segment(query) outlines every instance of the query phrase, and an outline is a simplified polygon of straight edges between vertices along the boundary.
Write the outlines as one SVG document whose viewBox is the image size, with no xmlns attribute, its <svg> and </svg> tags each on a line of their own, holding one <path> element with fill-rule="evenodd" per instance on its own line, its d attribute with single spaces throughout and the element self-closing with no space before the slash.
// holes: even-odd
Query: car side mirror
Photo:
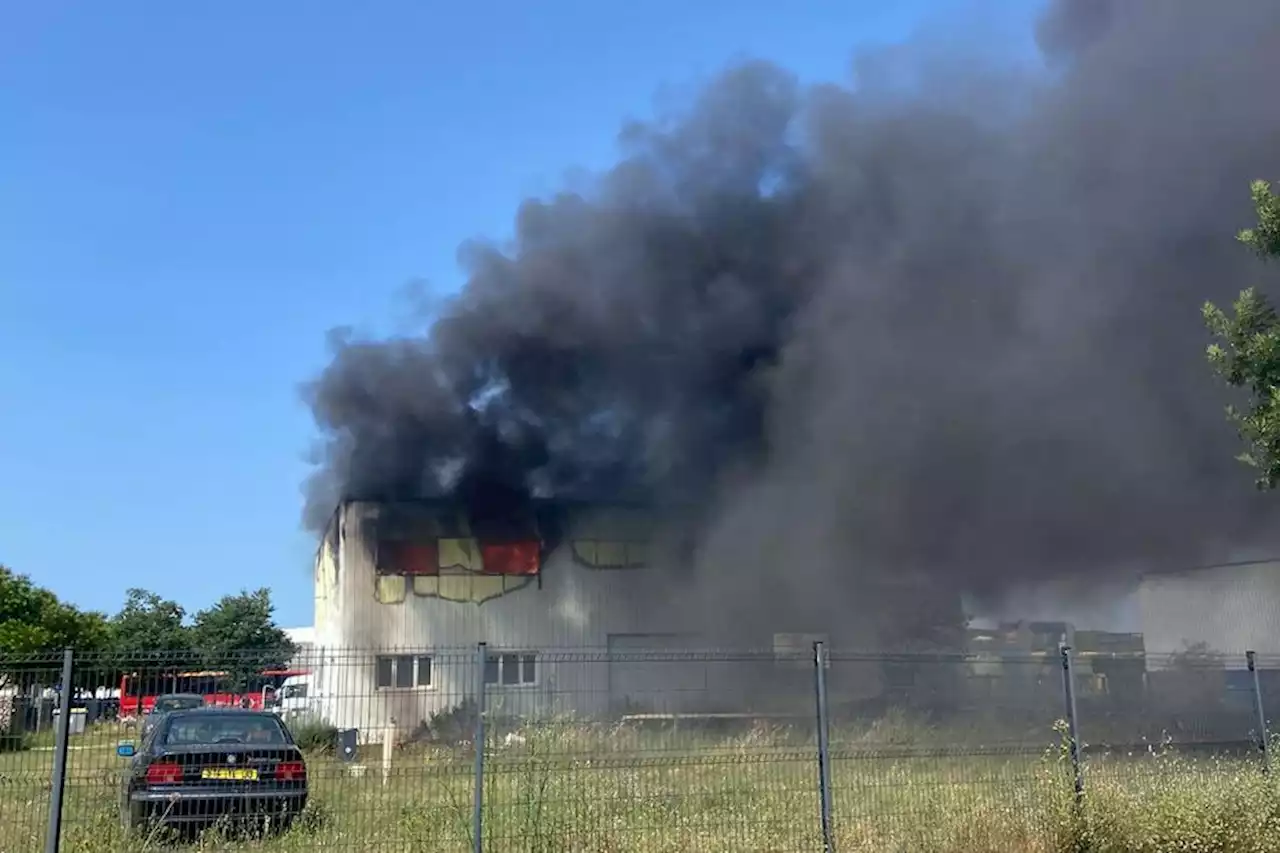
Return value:
<svg viewBox="0 0 1280 853">
<path fill-rule="evenodd" d="M 136 753 L 136 746 L 132 743 L 122 743 L 117 746 L 116 752 L 119 757 L 128 758 L 133 757 Z"/>
</svg>

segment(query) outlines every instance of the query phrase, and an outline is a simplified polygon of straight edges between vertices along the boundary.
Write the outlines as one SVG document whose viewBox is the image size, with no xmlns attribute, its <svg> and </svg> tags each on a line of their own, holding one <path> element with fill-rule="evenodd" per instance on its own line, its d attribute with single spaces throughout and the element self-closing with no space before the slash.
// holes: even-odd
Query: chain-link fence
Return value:
<svg viewBox="0 0 1280 853">
<path fill-rule="evenodd" d="M 1118 827 L 1161 843 L 1161 806 L 1191 790 L 1199 798 L 1189 808 L 1248 809 L 1251 802 L 1276 802 L 1267 769 L 1266 713 L 1280 694 L 1280 661 L 1245 656 L 1040 653 L 1023 655 L 851 654 L 815 645 L 788 653 L 562 650 L 516 648 L 313 650 L 285 667 L 251 656 L 218 662 L 197 656 L 73 654 L 0 660 L 0 851 L 91 853 L 184 849 L 291 851 L 930 851 L 1047 851 Z"/>
</svg>

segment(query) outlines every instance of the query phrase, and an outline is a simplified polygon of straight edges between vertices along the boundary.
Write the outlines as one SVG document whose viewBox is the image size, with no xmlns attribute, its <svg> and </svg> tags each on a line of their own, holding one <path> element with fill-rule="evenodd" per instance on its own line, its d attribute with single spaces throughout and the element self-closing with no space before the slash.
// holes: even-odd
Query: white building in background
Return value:
<svg viewBox="0 0 1280 853">
<path fill-rule="evenodd" d="M 296 650 L 294 655 L 289 664 L 290 669 L 310 669 L 313 664 L 312 659 L 314 655 L 315 643 L 315 629 L 312 625 L 307 627 L 283 628 L 284 633 L 294 645 Z"/>
<path fill-rule="evenodd" d="M 1173 656 L 1198 648 L 1223 657 L 1228 669 L 1244 668 L 1246 650 L 1255 650 L 1274 669 L 1280 661 L 1280 560 L 1231 563 L 1175 572 L 1148 573 L 1142 578 L 1138 592 L 1140 618 L 1150 670 L 1167 667 Z"/>
<path fill-rule="evenodd" d="M 626 652 L 705 648 L 695 613 L 683 625 L 675 614 L 690 609 L 654 606 L 656 584 L 649 547 L 652 520 L 644 510 L 620 506 L 530 507 L 528 517 L 489 522 L 468 518 L 455 506 L 432 503 L 347 502 L 334 511 L 317 552 L 315 566 L 314 688 L 326 715 L 338 727 L 368 730 L 392 724 L 411 728 L 475 695 L 482 669 L 489 707 L 514 714 L 596 714 L 623 709 L 663 711 L 741 707 L 742 693 L 762 682 L 748 663 L 732 666 L 696 660 L 654 662 Z M 800 678 L 799 696 L 807 698 L 812 670 L 788 666 L 782 678 Z M 775 642 L 774 627 L 760 624 L 753 647 L 768 648 Z M 479 642 L 488 643 L 488 658 L 481 667 L 475 649 Z M 858 690 L 871 689 L 872 677 L 857 679 Z M 834 638 L 850 648 L 857 640 Z"/>
</svg>

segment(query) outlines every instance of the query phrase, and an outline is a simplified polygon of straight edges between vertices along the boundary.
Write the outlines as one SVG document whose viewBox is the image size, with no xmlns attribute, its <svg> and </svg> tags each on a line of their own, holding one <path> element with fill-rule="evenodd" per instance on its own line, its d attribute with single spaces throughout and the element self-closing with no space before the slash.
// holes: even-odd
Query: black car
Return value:
<svg viewBox="0 0 1280 853">
<path fill-rule="evenodd" d="M 121 821 L 127 830 L 159 824 L 169 826 L 203 826 L 226 820 L 269 820 L 273 827 L 284 829 L 305 809 L 308 793 L 306 760 L 287 729 L 275 714 L 240 709 L 206 707 L 165 713 L 137 747 L 122 743 L 117 754 L 132 759 L 122 784 Z"/>
<path fill-rule="evenodd" d="M 157 697 L 150 712 L 146 716 L 143 721 L 141 735 L 144 740 L 165 714 L 181 710 L 188 710 L 204 707 L 205 703 L 204 697 L 198 694 L 166 694 Z"/>
</svg>

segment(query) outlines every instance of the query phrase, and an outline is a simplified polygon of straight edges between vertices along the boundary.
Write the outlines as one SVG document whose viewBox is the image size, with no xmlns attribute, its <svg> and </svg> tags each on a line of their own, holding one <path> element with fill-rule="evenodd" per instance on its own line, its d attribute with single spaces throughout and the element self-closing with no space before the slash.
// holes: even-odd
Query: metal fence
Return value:
<svg viewBox="0 0 1280 853">
<path fill-rule="evenodd" d="M 1172 791 L 1270 783 L 1265 716 L 1280 696 L 1280 662 L 1249 655 L 1085 655 L 1071 652 L 1017 655 L 855 654 L 815 645 L 799 652 L 537 650 L 520 648 L 312 650 L 286 668 L 251 657 L 220 661 L 186 656 L 75 654 L 0 660 L 0 851 L 106 852 L 167 849 L 173 844 L 210 850 L 317 851 L 785 851 L 1052 850 L 1091 821 L 1115 820 L 1122 809 L 1143 810 Z M 282 721 L 306 756 L 306 804 L 290 822 L 232 821 L 218 811 L 182 811 L 171 796 L 143 815 L 125 790 L 136 760 L 118 754 L 121 743 L 148 751 L 144 727 L 158 695 L 197 694 L 203 703 L 261 710 Z M 250 783 L 192 782 L 245 806 L 263 799 Z M 181 816 L 204 820 L 168 827 Z M 252 811 L 230 805 L 231 818 Z"/>
</svg>

